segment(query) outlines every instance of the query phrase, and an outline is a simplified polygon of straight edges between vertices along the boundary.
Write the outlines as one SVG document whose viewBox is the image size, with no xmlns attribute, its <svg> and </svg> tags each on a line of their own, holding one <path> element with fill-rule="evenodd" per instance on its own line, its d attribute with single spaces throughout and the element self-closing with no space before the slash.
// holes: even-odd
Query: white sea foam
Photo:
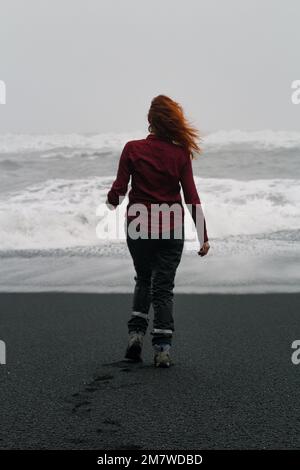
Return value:
<svg viewBox="0 0 300 470">
<path fill-rule="evenodd" d="M 258 131 L 243 131 L 235 128 L 234 130 L 228 131 L 221 130 L 216 132 L 207 134 L 203 139 L 205 150 L 218 150 L 219 148 L 236 145 L 247 144 L 252 146 L 252 148 L 264 150 L 283 149 L 287 149 L 300 148 L 300 131 L 276 131 L 269 129 Z"/>
<path fill-rule="evenodd" d="M 91 178 L 70 180 L 64 179 L 51 179 L 39 184 L 31 185 L 22 191 L 11 193 L 0 201 L 0 245 L 2 251 L 13 250 L 68 249 L 74 247 L 93 249 L 97 248 L 105 249 L 106 254 L 119 252 L 121 242 L 103 242 L 96 237 L 96 229 L 99 219 L 96 214 L 97 206 L 105 201 L 107 192 L 113 180 L 112 177 Z M 255 237 L 264 241 L 275 247 L 283 240 L 288 243 L 299 243 L 300 219 L 300 201 L 299 180 L 287 179 L 276 179 L 241 181 L 229 179 L 201 178 L 195 177 L 196 184 L 202 201 L 210 239 L 218 240 L 218 247 L 226 240 L 231 246 L 231 250 L 237 249 L 241 250 Z M 188 240 L 196 239 L 190 215 L 186 214 L 187 228 L 186 235 Z M 125 212 L 126 200 L 120 208 L 122 216 Z"/>
<path fill-rule="evenodd" d="M 127 141 L 144 138 L 148 132 L 147 130 L 137 130 L 120 133 L 106 133 L 89 135 L 73 134 L 28 135 L 4 134 L 0 135 L 0 153 L 17 153 L 40 152 L 41 156 L 45 152 L 49 152 L 50 157 L 57 154 L 48 151 L 60 149 L 74 150 L 74 157 L 78 154 L 77 150 L 96 151 L 102 149 L 115 150 L 120 150 Z M 203 146 L 206 151 L 217 150 L 223 147 L 248 144 L 257 149 L 271 150 L 276 148 L 287 149 L 300 148 L 300 131 L 276 131 L 269 129 L 258 131 L 245 131 L 234 129 L 228 131 L 222 130 L 215 132 L 209 133 L 203 136 Z"/>
<path fill-rule="evenodd" d="M 129 140 L 136 138 L 136 139 L 144 137 L 145 132 L 137 131 L 132 132 L 118 133 L 106 133 L 89 135 L 75 134 L 51 134 L 47 135 L 7 134 L 0 134 L 0 153 L 42 152 L 58 149 L 71 149 L 75 150 L 86 149 L 95 150 L 107 148 L 108 149 L 120 149 Z M 74 152 L 74 156 L 78 153 Z"/>
</svg>

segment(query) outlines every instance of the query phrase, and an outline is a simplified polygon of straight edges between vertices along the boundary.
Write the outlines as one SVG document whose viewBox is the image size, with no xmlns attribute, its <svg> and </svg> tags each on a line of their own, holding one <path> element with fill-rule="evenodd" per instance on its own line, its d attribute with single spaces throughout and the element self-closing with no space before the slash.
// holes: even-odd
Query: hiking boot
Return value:
<svg viewBox="0 0 300 470">
<path fill-rule="evenodd" d="M 125 355 L 125 358 L 133 361 L 136 362 L 142 361 L 141 355 L 143 343 L 144 335 L 145 334 L 141 331 L 131 331 L 129 334 L 128 344 Z"/>
<path fill-rule="evenodd" d="M 171 363 L 170 352 L 171 345 L 169 344 L 155 344 L 154 346 L 153 344 L 155 354 L 154 355 L 154 363 L 155 367 L 163 367 L 165 368 L 170 367 Z"/>
</svg>

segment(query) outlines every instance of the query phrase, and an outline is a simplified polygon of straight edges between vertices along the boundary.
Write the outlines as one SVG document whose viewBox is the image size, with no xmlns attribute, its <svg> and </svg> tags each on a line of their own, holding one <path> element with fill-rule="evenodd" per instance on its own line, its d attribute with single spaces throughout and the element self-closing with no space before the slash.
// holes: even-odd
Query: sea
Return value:
<svg viewBox="0 0 300 470">
<path fill-rule="evenodd" d="M 6 259 L 72 256 L 88 258 L 127 256 L 127 249 L 123 236 L 112 240 L 99 238 L 96 230 L 100 219 L 99 206 L 104 204 L 108 190 L 115 178 L 120 154 L 127 141 L 145 138 L 148 131 L 133 131 L 124 133 L 49 135 L 0 135 L 0 261 Z M 211 257 L 220 263 L 224 258 L 224 285 L 226 281 L 226 267 L 231 259 L 235 269 L 243 271 L 243 282 L 250 285 L 255 279 L 255 263 L 257 259 L 261 276 L 263 268 L 262 259 L 268 266 L 267 273 L 277 273 L 274 289 L 287 284 L 294 290 L 299 290 L 300 229 L 300 131 L 244 131 L 236 130 L 206 133 L 202 138 L 202 153 L 193 160 L 194 177 L 205 216 L 211 249 L 205 261 L 207 267 Z M 185 256 L 195 256 L 198 244 L 189 213 L 186 219 L 186 233 Z M 239 277 L 236 272 L 231 281 L 233 291 Z M 126 198 L 119 210 L 125 214 Z M 253 267 L 247 275 L 247 259 Z M 222 286 L 222 277 L 218 269 L 218 283 Z M 208 267 L 213 281 L 213 269 Z M 243 259 L 244 263 L 238 264 L 237 259 Z"/>
</svg>

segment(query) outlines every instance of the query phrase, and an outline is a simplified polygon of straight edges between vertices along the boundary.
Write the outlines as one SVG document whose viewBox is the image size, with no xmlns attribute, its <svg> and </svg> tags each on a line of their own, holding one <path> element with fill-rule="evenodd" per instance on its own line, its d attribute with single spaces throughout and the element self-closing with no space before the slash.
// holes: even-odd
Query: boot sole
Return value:
<svg viewBox="0 0 300 470">
<path fill-rule="evenodd" d="M 137 344 L 133 344 L 130 348 L 126 350 L 125 357 L 127 359 L 129 359 L 135 362 L 140 362 L 142 361 L 141 354 L 142 350 L 141 346 Z"/>
<path fill-rule="evenodd" d="M 171 360 L 168 362 L 157 362 L 156 358 L 154 358 L 154 366 L 157 368 L 169 368 L 172 364 Z"/>
<path fill-rule="evenodd" d="M 155 363 L 155 367 L 158 368 L 168 368 L 172 365 L 169 363 Z"/>
</svg>

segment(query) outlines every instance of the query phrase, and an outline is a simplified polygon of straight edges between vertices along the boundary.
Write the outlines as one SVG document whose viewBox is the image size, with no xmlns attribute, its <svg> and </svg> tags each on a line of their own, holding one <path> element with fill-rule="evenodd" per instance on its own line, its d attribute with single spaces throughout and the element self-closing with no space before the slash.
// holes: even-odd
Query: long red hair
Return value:
<svg viewBox="0 0 300 470">
<path fill-rule="evenodd" d="M 158 95 L 152 99 L 150 108 L 148 112 L 148 123 L 149 121 L 148 131 L 164 139 L 180 145 L 186 149 L 192 158 L 194 158 L 193 152 L 201 153 L 201 149 L 198 143 L 201 140 L 198 129 L 190 124 L 184 115 L 183 109 L 181 105 L 165 95 Z"/>
</svg>

